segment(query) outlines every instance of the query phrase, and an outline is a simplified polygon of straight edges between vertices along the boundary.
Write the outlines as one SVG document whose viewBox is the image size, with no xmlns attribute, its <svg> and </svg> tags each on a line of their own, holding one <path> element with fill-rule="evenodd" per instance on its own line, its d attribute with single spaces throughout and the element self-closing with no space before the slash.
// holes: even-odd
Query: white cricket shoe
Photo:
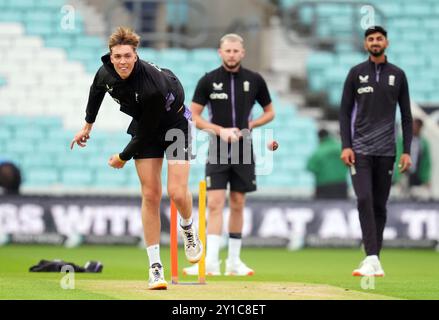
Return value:
<svg viewBox="0 0 439 320">
<path fill-rule="evenodd" d="M 159 263 L 155 263 L 150 267 L 149 272 L 149 276 L 148 289 L 153 290 L 166 290 L 167 288 L 167 283 L 165 279 L 164 278 L 164 270 L 163 268 Z"/>
<path fill-rule="evenodd" d="M 206 275 L 211 276 L 220 276 L 221 274 L 220 267 L 221 261 L 213 262 L 207 262 L 206 260 L 205 271 Z M 198 275 L 198 264 L 192 265 L 194 266 L 184 268 L 183 271 L 183 275 Z"/>
<path fill-rule="evenodd" d="M 189 227 L 179 227 L 184 241 L 184 245 L 185 253 L 187 260 L 191 263 L 197 263 L 201 259 L 203 252 L 203 246 L 193 225 L 192 223 Z"/>
<path fill-rule="evenodd" d="M 353 276 L 357 276 L 384 277 L 385 274 L 380 262 L 378 259 L 373 259 L 366 257 L 361 263 L 359 268 L 354 270 L 352 274 Z"/>
<path fill-rule="evenodd" d="M 254 270 L 248 267 L 240 260 L 232 261 L 228 259 L 226 261 L 226 270 L 225 275 L 228 276 L 250 276 L 255 274 Z"/>
</svg>

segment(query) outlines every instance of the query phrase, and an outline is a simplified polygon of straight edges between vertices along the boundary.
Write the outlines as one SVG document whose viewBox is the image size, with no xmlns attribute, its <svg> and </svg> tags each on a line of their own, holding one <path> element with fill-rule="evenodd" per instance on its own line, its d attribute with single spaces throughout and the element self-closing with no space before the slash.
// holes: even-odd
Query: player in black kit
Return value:
<svg viewBox="0 0 439 320">
<path fill-rule="evenodd" d="M 366 29 L 364 47 L 370 54 L 368 60 L 352 68 L 349 73 L 345 82 L 340 111 L 340 129 L 342 141 L 342 149 L 341 159 L 350 169 L 354 189 L 356 194 L 360 221 L 366 257 L 358 269 L 353 271 L 353 276 L 385 276 L 379 258 L 382 245 L 387 213 L 386 206 L 390 190 L 396 151 L 395 140 L 395 123 L 396 105 L 399 104 L 401 115 L 404 149 L 400 159 L 398 167 L 401 172 L 405 171 L 411 166 L 410 149 L 412 134 L 412 119 L 407 79 L 403 70 L 388 62 L 384 52 L 388 45 L 387 32 L 380 25 Z"/>
<path fill-rule="evenodd" d="M 223 211 L 226 199 L 226 192 L 230 184 L 230 217 L 228 227 L 229 238 L 228 245 L 228 255 L 225 268 L 225 275 L 246 276 L 254 274 L 254 270 L 247 266 L 240 258 L 246 193 L 256 191 L 256 179 L 251 136 L 250 131 L 269 122 L 274 118 L 274 110 L 269 92 L 265 81 L 261 75 L 241 66 L 241 61 L 244 57 L 245 51 L 242 38 L 236 34 L 226 34 L 220 41 L 219 54 L 222 60 L 222 66 L 206 74 L 200 79 L 196 88 L 191 106 L 191 110 L 197 128 L 209 131 L 210 137 L 208 160 L 206 164 L 206 180 L 209 216 L 208 221 L 206 263 L 206 274 L 211 275 L 221 275 L 219 253 L 223 223 Z M 256 119 L 252 119 L 252 110 L 256 102 L 263 108 L 263 114 Z M 198 273 L 197 265 L 183 269 L 184 273 L 192 275 Z M 206 105 L 209 111 L 209 120 L 203 119 L 200 115 Z"/>
<path fill-rule="evenodd" d="M 120 27 L 110 36 L 109 43 L 110 52 L 101 58 L 103 64 L 97 72 L 90 90 L 84 126 L 75 136 L 71 144 L 71 148 L 76 144 L 85 147 L 105 94 L 108 92 L 120 106 L 120 110 L 133 118 L 127 132 L 133 137 L 123 151 L 112 156 L 108 162 L 111 167 L 120 169 L 133 157 L 141 184 L 142 200 L 142 220 L 150 265 L 149 274 L 149 289 L 166 289 L 167 285 L 160 257 L 159 245 L 160 237 L 160 204 L 162 192 L 161 175 L 164 153 L 168 161 L 168 195 L 175 204 L 181 215 L 181 232 L 184 238 L 186 257 L 192 263 L 198 262 L 202 254 L 202 246 L 192 222 L 192 196 L 188 188 L 191 151 L 190 144 L 190 126 L 191 114 L 184 104 L 184 92 L 181 84 L 177 78 L 170 70 L 162 69 L 151 63 L 139 59 L 136 52 L 140 37 L 130 29 Z"/>
</svg>

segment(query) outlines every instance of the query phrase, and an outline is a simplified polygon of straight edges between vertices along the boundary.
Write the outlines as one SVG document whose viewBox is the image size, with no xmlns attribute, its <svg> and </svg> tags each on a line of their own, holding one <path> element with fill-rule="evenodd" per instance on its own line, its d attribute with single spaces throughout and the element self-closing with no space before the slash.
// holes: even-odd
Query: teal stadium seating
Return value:
<svg viewBox="0 0 439 320">
<path fill-rule="evenodd" d="M 411 97 L 414 101 L 421 103 L 435 103 L 439 102 L 437 90 L 439 83 L 439 76 L 436 71 L 439 63 L 435 57 L 439 51 L 439 3 L 434 0 L 427 0 L 420 2 L 416 2 L 408 0 L 390 0 L 386 1 L 372 0 L 371 4 L 385 15 L 386 19 L 385 23 L 379 20 L 379 14 L 374 24 L 383 24 L 388 30 L 390 46 L 387 52 L 390 61 L 404 69 L 408 78 Z M 307 61 L 308 89 L 312 92 L 323 92 L 327 94 L 329 105 L 334 108 L 339 108 L 341 90 L 340 86 L 344 81 L 350 67 L 367 59 L 367 53 L 356 51 L 350 43 L 340 41 L 335 43 L 334 51 L 315 51 L 310 54 Z M 340 3 L 319 5 L 316 11 L 316 16 L 318 20 L 317 36 L 324 38 L 334 35 L 349 35 L 353 25 L 358 26 L 356 20 L 352 25 L 352 8 Z M 305 25 L 311 25 L 314 13 L 308 4 L 299 11 L 299 20 Z M 285 1 L 280 1 L 286 9 L 300 1 Z M 357 30 L 359 39 L 362 39 L 362 30 Z M 362 2 L 354 0 L 360 4 Z"/>
<path fill-rule="evenodd" d="M 112 170 L 107 163 L 110 156 L 123 148 L 129 140 L 129 136 L 123 131 L 109 132 L 102 130 L 94 130 L 86 148 L 75 147 L 74 151 L 70 150 L 69 146 L 75 132 L 65 128 L 65 118 L 74 115 L 78 120 L 78 127 L 81 123 L 84 105 L 79 103 L 73 113 L 63 114 L 62 106 L 53 106 L 40 116 L 23 116 L 14 114 L 14 106 L 10 107 L 11 115 L 0 114 L 0 157 L 16 161 L 24 173 L 24 186 L 34 188 L 42 187 L 65 188 L 75 190 L 82 188 L 98 188 L 102 189 L 133 188 L 138 190 L 139 182 L 133 161 L 128 162 L 125 170 Z M 17 22 L 23 25 L 26 36 L 41 37 L 45 48 L 57 48 L 64 52 L 68 61 L 75 61 L 84 67 L 91 80 L 100 65 L 100 56 L 108 51 L 105 39 L 85 34 L 84 21 L 79 11 L 75 12 L 75 26 L 73 30 L 63 29 L 60 24 L 61 6 L 69 2 L 62 0 L 41 1 L 31 0 L 0 0 L 0 22 Z M 297 115 L 295 106 L 280 99 L 272 92 L 273 100 L 277 115 L 276 120 L 263 128 L 273 129 L 273 136 L 280 144 L 279 150 L 272 154 L 265 147 L 266 140 L 262 140 L 261 153 L 273 156 L 273 170 L 268 174 L 259 175 L 257 179 L 259 189 L 296 189 L 311 190 L 314 185 L 313 177 L 305 170 L 306 160 L 317 145 L 316 124 L 312 119 Z M 149 48 L 138 48 L 140 58 L 156 63 L 160 67 L 172 69 L 182 81 L 186 95 L 186 104 L 190 104 L 198 80 L 203 74 L 220 66 L 217 50 L 212 48 L 201 48 L 190 50 L 173 48 L 160 50 Z M 196 160 L 192 161 L 191 173 L 189 181 L 192 190 L 196 191 L 200 180 L 204 178 L 204 161 L 206 148 L 200 148 Z M 322 55 L 315 58 L 316 66 L 308 64 L 314 71 L 324 74 L 323 69 L 328 62 L 337 60 L 333 55 Z M 69 99 L 76 99 L 75 76 L 69 79 Z M 206 135 L 196 130 L 197 145 L 206 144 Z M 61 85 L 59 89 L 40 93 L 44 95 L 67 94 Z M 163 193 L 166 193 L 167 170 L 162 171 Z M 0 88 L 8 85 L 9 79 L 0 75 Z M 266 164 L 258 161 L 257 172 L 261 174 Z M 257 104 L 254 109 L 255 118 L 263 112 Z M 325 82 L 315 86 L 323 89 L 328 87 Z M 207 107 L 202 115 L 207 118 Z M 28 103 L 28 108 L 33 108 L 32 103 Z M 80 90 L 78 94 L 88 95 Z"/>
</svg>

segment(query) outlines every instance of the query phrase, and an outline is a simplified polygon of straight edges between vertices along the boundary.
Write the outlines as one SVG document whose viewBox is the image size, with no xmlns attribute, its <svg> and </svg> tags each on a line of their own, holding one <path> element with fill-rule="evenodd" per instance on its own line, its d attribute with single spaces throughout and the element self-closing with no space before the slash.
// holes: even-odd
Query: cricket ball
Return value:
<svg viewBox="0 0 439 320">
<path fill-rule="evenodd" d="M 279 146 L 278 142 L 277 142 L 273 140 L 271 141 L 267 144 L 267 148 L 272 151 L 273 151 L 277 150 Z"/>
</svg>

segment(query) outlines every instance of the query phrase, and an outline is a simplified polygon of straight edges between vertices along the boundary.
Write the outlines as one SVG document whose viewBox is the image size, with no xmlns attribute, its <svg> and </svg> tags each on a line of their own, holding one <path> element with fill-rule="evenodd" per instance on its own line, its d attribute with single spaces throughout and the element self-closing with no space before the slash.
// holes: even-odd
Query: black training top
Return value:
<svg viewBox="0 0 439 320">
<path fill-rule="evenodd" d="M 237 73 L 228 72 L 223 66 L 204 75 L 199 81 L 194 93 L 193 102 L 197 103 L 204 106 L 208 104 L 210 121 L 225 128 L 236 127 L 240 129 L 244 129 L 248 128 L 248 123 L 251 118 L 251 111 L 256 100 L 263 108 L 271 103 L 270 95 L 265 81 L 260 74 L 241 67 Z"/>
<path fill-rule="evenodd" d="M 229 72 L 222 66 L 204 75 L 198 82 L 192 101 L 203 106 L 208 105 L 209 117 L 210 122 L 221 126 L 225 128 L 235 127 L 241 129 L 248 129 L 249 122 L 252 118 L 252 109 L 256 101 L 263 107 L 268 106 L 271 102 L 271 98 L 265 81 L 260 74 L 242 67 L 235 73 Z M 221 139 L 217 137 L 216 146 L 220 148 Z"/>
<path fill-rule="evenodd" d="M 190 119 L 190 112 L 184 105 L 184 90 L 177 77 L 169 69 L 162 69 L 151 63 L 138 59 L 130 76 L 126 79 L 120 78 L 110 60 L 109 52 L 101 58 L 103 64 L 97 72 L 90 90 L 85 119 L 87 123 L 94 123 L 106 91 L 120 106 L 120 111 L 132 116 L 133 120 L 127 131 L 133 138 L 119 156 L 123 160 L 130 160 L 140 148 L 145 140 L 161 130 L 165 130 L 173 127 L 182 119 Z"/>
<path fill-rule="evenodd" d="M 352 148 L 354 152 L 365 155 L 388 156 L 395 156 L 395 125 L 396 103 L 400 105 L 404 146 L 404 153 L 410 153 L 410 149 L 412 137 L 412 119 L 407 79 L 403 70 L 388 62 L 386 57 L 386 62 L 377 65 L 369 59 L 369 60 L 357 65 L 351 69 L 345 81 L 340 112 L 340 129 L 343 148 Z"/>
</svg>

